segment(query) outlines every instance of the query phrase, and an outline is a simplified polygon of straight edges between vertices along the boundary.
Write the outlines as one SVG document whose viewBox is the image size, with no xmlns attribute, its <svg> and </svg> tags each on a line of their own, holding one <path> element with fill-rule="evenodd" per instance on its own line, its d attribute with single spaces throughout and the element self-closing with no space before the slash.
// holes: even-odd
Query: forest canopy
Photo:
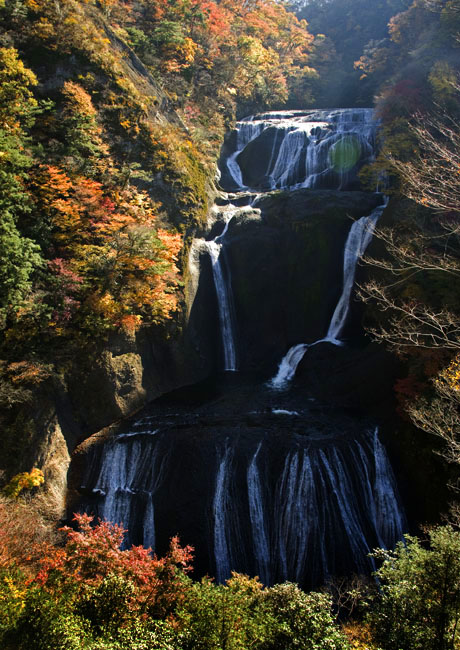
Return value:
<svg viewBox="0 0 460 650">
<path fill-rule="evenodd" d="M 317 74 L 308 64 L 313 40 L 304 21 L 273 0 L 244 3 L 181 0 L 177 2 L 59 0 L 55 1 L 5 0 L 0 6 L 0 128 L 2 188 L 1 260 L 4 271 L 0 286 L 0 329 L 8 350 L 35 345 L 38 336 L 48 346 L 59 339 L 101 336 L 114 329 L 136 330 L 142 323 L 159 323 L 171 318 L 181 301 L 179 259 L 185 231 L 205 217 L 207 205 L 207 178 L 225 128 L 238 110 L 282 104 L 297 93 L 308 100 L 309 83 Z"/>
</svg>

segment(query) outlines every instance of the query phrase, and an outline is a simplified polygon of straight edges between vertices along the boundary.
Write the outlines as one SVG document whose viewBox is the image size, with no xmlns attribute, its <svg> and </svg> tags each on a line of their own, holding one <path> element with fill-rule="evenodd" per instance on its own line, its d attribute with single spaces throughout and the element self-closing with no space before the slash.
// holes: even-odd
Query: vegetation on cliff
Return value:
<svg viewBox="0 0 460 650">
<path fill-rule="evenodd" d="M 377 99 L 377 109 L 383 120 L 383 146 L 373 173 L 385 168 L 390 176 L 393 199 L 391 223 L 378 233 L 386 248 L 385 258 L 369 260 L 377 268 L 374 279 L 363 288 L 362 295 L 375 311 L 368 323 L 371 333 L 376 339 L 389 345 L 406 363 L 406 377 L 400 379 L 396 387 L 400 404 L 416 426 L 445 441 L 439 451 L 451 465 L 451 481 L 455 483 L 459 471 L 458 436 L 460 432 L 458 410 L 458 355 L 460 316 L 458 308 L 460 294 L 458 222 L 460 211 L 458 140 L 460 113 L 460 95 L 458 85 L 458 63 L 460 30 L 458 1 L 412 2 L 408 9 L 392 18 L 387 39 L 361 57 L 357 65 L 368 75 L 379 80 L 380 93 Z"/>
<path fill-rule="evenodd" d="M 208 176 L 226 125 L 234 118 L 237 103 L 253 107 L 285 102 L 289 95 L 307 87 L 314 72 L 307 64 L 312 39 L 304 23 L 276 2 L 264 0 L 251 4 L 200 2 L 114 2 L 5 0 L 0 8 L 0 122 L 2 201 L 0 315 L 3 349 L 7 357 L 38 347 L 38 336 L 50 347 L 61 339 L 99 336 L 114 328 L 134 330 L 141 324 L 166 320 L 178 308 L 180 278 L 177 263 L 182 236 L 206 217 Z"/>
<path fill-rule="evenodd" d="M 177 2 L 144 0 L 1 0 L 0 5 L 0 303 L 0 396 L 4 466 L 8 473 L 10 456 L 20 457 L 35 425 L 30 420 L 31 400 L 37 404 L 39 387 L 48 382 L 48 393 L 55 391 L 54 378 L 60 386 L 66 373 L 73 376 L 80 359 L 99 355 L 109 334 L 120 333 L 132 338 L 141 327 L 155 327 L 156 337 L 162 341 L 180 330 L 183 305 L 183 264 L 192 234 L 205 223 L 215 172 L 215 161 L 225 130 L 238 112 L 283 103 L 297 92 L 307 97 L 310 80 L 317 75 L 308 63 L 312 40 L 305 23 L 274 0 L 243 3 L 181 0 Z"/>
<path fill-rule="evenodd" d="M 374 96 L 382 79 L 364 78 L 356 63 L 372 49 L 382 45 L 388 37 L 388 24 L 392 17 L 408 8 L 413 0 L 385 0 L 370 3 L 365 0 L 296 0 L 297 14 L 308 21 L 310 31 L 315 35 L 314 63 L 320 74 L 315 86 L 316 105 L 325 107 L 338 106 L 373 106 Z"/>
</svg>

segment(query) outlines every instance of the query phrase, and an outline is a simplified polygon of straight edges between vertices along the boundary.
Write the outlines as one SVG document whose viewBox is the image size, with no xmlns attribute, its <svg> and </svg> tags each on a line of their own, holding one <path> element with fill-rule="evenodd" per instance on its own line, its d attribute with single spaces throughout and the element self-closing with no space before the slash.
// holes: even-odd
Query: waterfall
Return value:
<svg viewBox="0 0 460 650">
<path fill-rule="evenodd" d="M 257 573 L 264 584 L 270 584 L 270 555 L 268 533 L 266 527 L 266 519 L 264 509 L 264 501 L 259 469 L 258 470 L 257 458 L 263 443 L 261 441 L 256 450 L 248 467 L 247 474 L 248 496 L 251 528 L 252 532 L 255 561 L 257 569 Z"/>
<path fill-rule="evenodd" d="M 232 312 L 231 291 L 230 285 L 226 280 L 221 258 L 223 240 L 228 229 L 230 222 L 234 215 L 236 208 L 230 205 L 230 209 L 226 215 L 225 225 L 222 233 L 213 240 L 204 242 L 210 256 L 217 298 L 221 334 L 224 356 L 224 370 L 229 371 L 237 371 L 236 350 Z"/>
<path fill-rule="evenodd" d="M 262 489 L 261 472 L 269 478 L 271 472 L 266 455 L 260 456 L 264 442 L 260 441 L 247 466 L 247 493 L 253 558 L 250 571 L 259 576 L 264 584 L 271 584 L 276 581 L 289 580 L 304 583 L 306 577 L 319 585 L 347 565 L 352 565 L 357 572 L 364 573 L 375 569 L 373 562 L 368 556 L 375 545 L 390 549 L 402 537 L 406 523 L 399 501 L 394 477 L 385 451 L 378 437 L 378 429 L 361 433 L 355 440 L 345 441 L 336 433 L 331 440 L 323 439 L 323 445 L 306 439 L 304 447 L 286 454 L 279 474 L 272 476 L 272 490 Z M 247 566 L 238 554 L 244 555 L 244 541 L 240 535 L 236 536 L 230 531 L 241 524 L 242 503 L 238 516 L 234 503 L 230 503 L 230 481 L 238 472 L 238 464 L 244 463 L 244 459 L 238 458 L 236 446 L 232 452 L 228 446 L 218 462 L 213 505 L 214 517 L 214 550 L 217 578 L 220 583 L 230 577 L 231 569 L 245 571 Z"/>
<path fill-rule="evenodd" d="M 274 388 L 283 388 L 289 383 L 294 376 L 297 368 L 305 353 L 309 347 L 323 341 L 322 339 L 312 344 L 299 344 L 290 348 L 287 354 L 283 358 L 280 363 L 276 376 L 271 380 L 270 385 Z"/>
<path fill-rule="evenodd" d="M 364 571 L 367 556 L 370 550 L 364 529 L 365 524 L 360 509 L 359 496 L 352 487 L 351 480 L 353 469 L 361 470 L 361 468 L 353 468 L 344 459 L 337 449 L 333 448 L 328 459 L 324 451 L 318 452 L 331 490 L 335 498 L 339 521 L 340 521 L 346 542 L 350 548 L 352 556 L 356 558 L 356 562 L 360 571 Z"/>
<path fill-rule="evenodd" d="M 376 430 L 372 435 L 369 431 L 362 439 L 351 441 L 345 449 L 339 444 L 330 444 L 319 450 L 313 446 L 287 455 L 275 497 L 274 518 L 276 530 L 277 579 L 301 581 L 304 575 L 315 576 L 320 583 L 340 569 L 340 554 L 353 558 L 356 571 L 365 572 L 375 568 L 368 556 L 375 543 L 389 549 L 402 537 L 406 522 L 400 506 L 394 479 L 387 457 Z"/>
<path fill-rule="evenodd" d="M 277 135 L 281 132 L 282 140 L 273 169 L 270 173 L 269 177 L 271 189 L 275 189 L 288 187 L 293 184 L 290 180 L 304 177 L 308 173 L 306 163 L 308 156 L 308 147 L 310 140 L 308 133 L 316 126 L 314 123 L 306 123 L 292 130 L 286 129 L 284 135 L 282 129 L 277 129 Z M 275 159 L 274 151 L 276 151 L 275 146 L 272 152 L 272 160 Z M 276 139 L 274 145 L 278 144 Z"/>
<path fill-rule="evenodd" d="M 231 454 L 230 448 L 227 447 L 219 463 L 216 478 L 215 490 L 213 504 L 214 528 L 214 549 L 216 569 L 216 577 L 218 582 L 222 582 L 229 577 L 232 568 L 229 547 L 232 541 L 227 538 L 228 532 L 227 511 L 230 505 L 228 502 L 230 494 L 229 489 Z"/>
<path fill-rule="evenodd" d="M 375 526 L 380 545 L 387 544 L 390 549 L 401 539 L 406 526 L 406 522 L 401 507 L 395 508 L 394 504 L 400 502 L 395 487 L 396 483 L 394 477 L 386 452 L 378 437 L 378 430 L 376 427 L 373 438 L 373 454 L 375 461 L 375 480 L 373 488 L 376 509 Z"/>
<path fill-rule="evenodd" d="M 309 348 L 323 342 L 327 342 L 337 345 L 343 345 L 339 338 L 348 316 L 350 303 L 350 299 L 354 283 L 357 263 L 364 253 L 372 238 L 374 229 L 388 202 L 387 197 L 383 204 L 374 209 L 369 216 L 364 216 L 354 222 L 351 227 L 344 247 L 343 268 L 343 279 L 342 292 L 334 311 L 325 337 L 310 344 L 301 344 L 291 347 L 280 363 L 277 373 L 270 383 L 271 387 L 278 389 L 286 387 L 295 375 L 298 365 Z"/>
<path fill-rule="evenodd" d="M 356 172 L 364 164 L 372 159 L 375 147 L 375 135 L 377 126 L 372 109 L 344 109 L 340 110 L 305 111 L 284 111 L 260 114 L 251 119 L 238 122 L 233 133 L 234 143 L 232 152 L 221 162 L 221 167 L 228 177 L 228 189 L 240 191 L 250 189 L 255 190 L 293 189 L 301 187 L 316 189 L 324 187 L 345 189 L 347 183 L 356 181 Z M 246 172 L 251 180 L 247 183 L 239 163 L 243 157 Z M 257 153 L 255 145 L 260 141 L 263 158 Z"/>
<path fill-rule="evenodd" d="M 324 340 L 336 344 L 340 344 L 339 338 L 344 326 L 349 312 L 350 298 L 354 283 L 357 263 L 364 253 L 372 238 L 373 233 L 378 220 L 382 214 L 388 202 L 387 198 L 382 205 L 375 208 L 369 216 L 362 217 L 354 222 L 351 228 L 345 244 L 343 264 L 343 281 L 342 292 L 331 319 L 327 334 Z"/>
<path fill-rule="evenodd" d="M 242 180 L 242 173 L 237 161 L 238 156 L 251 141 L 258 137 L 258 135 L 265 129 L 265 123 L 261 121 L 254 124 L 252 121 L 241 121 L 237 130 L 237 135 L 236 139 L 235 150 L 226 160 L 226 166 L 231 178 L 236 186 L 241 190 L 247 189 Z"/>
<path fill-rule="evenodd" d="M 259 576 L 266 586 L 287 579 L 303 585 L 319 585 L 335 574 L 343 575 L 346 571 L 369 572 L 374 568 L 367 554 L 377 546 L 390 548 L 401 538 L 406 526 L 394 477 L 377 429 L 360 423 L 353 424 L 353 433 L 341 418 L 322 421 L 320 431 L 307 415 L 296 414 L 296 422 L 302 434 L 286 445 L 266 433 L 266 425 L 242 438 L 236 433 L 241 426 L 238 421 L 234 434 L 216 439 L 216 426 L 211 424 L 211 435 L 203 437 L 200 423 L 185 428 L 180 413 L 163 420 L 164 428 L 154 436 L 143 434 L 113 438 L 100 448 L 94 447 L 81 490 L 87 495 L 83 510 L 130 528 L 125 544 L 138 543 L 155 548 L 159 528 L 163 545 L 168 538 L 179 533 L 183 543 L 191 542 L 199 529 L 210 533 L 200 556 L 212 557 L 216 580 L 221 584 L 230 577 L 232 570 Z M 282 438 L 289 438 L 291 426 L 289 419 L 271 414 L 260 416 L 276 418 L 275 431 L 282 431 Z M 175 417 L 177 427 L 170 426 Z M 191 439 L 198 436 L 198 445 Z"/>
<path fill-rule="evenodd" d="M 224 583 L 234 571 L 258 576 L 266 586 L 284 580 L 296 581 L 303 587 L 320 587 L 330 576 L 373 571 L 374 566 L 368 555 L 376 546 L 391 548 L 402 537 L 406 524 L 392 470 L 375 424 L 368 416 L 346 413 L 338 406 L 305 397 L 305 391 L 271 391 L 247 374 L 208 377 L 203 383 L 175 391 L 147 406 L 135 421 L 126 421 L 116 436 L 88 446 L 86 472 L 80 481 L 80 509 L 130 529 L 124 545 L 140 543 L 165 553 L 170 538 L 178 533 L 182 543 L 194 546 L 196 575 L 214 575 L 217 582 Z M 376 124 L 369 109 L 270 112 L 239 122 L 220 163 L 223 181 L 245 194 L 220 198 L 229 203 L 214 210 L 209 224 L 215 227 L 217 209 L 223 232 L 211 241 L 195 239 L 193 251 L 193 292 L 198 292 L 200 262 L 204 253 L 210 257 L 216 294 L 225 370 L 238 370 L 231 278 L 225 264 L 225 247 L 241 244 L 243 234 L 248 233 L 262 243 L 297 226 L 300 222 L 276 225 L 284 216 L 264 211 L 264 199 L 253 207 L 265 191 L 297 187 L 301 199 L 318 188 L 344 189 L 357 182 L 357 171 L 374 153 Z M 358 260 L 365 252 L 376 224 L 387 202 L 352 223 L 344 248 L 342 289 L 323 339 L 293 346 L 282 360 L 271 387 L 286 387 L 307 350 L 323 341 L 342 346 L 341 336 L 348 316 Z M 259 268 L 257 257 L 248 274 L 259 273 L 257 289 L 271 286 L 265 268 Z M 276 307 L 261 313 L 283 327 L 284 314 L 277 320 Z M 252 300 L 237 302 L 240 315 L 252 308 Z M 282 208 L 282 193 L 265 202 Z M 247 214 L 228 232 L 231 220 L 246 210 Z M 245 280 L 234 280 L 234 288 L 244 285 Z M 244 259 L 244 250 L 232 260 Z M 255 339 L 247 335 L 248 347 Z"/>
<path fill-rule="evenodd" d="M 123 545 L 128 546 L 132 540 L 132 534 L 138 527 L 138 521 L 142 522 L 142 544 L 146 547 L 155 548 L 155 512 L 154 503 L 155 495 L 162 481 L 165 466 L 167 462 L 167 454 L 159 454 L 157 445 L 147 440 L 153 435 L 151 431 L 135 431 L 117 436 L 104 445 L 99 463 L 97 476 L 94 480 L 91 475 L 96 469 L 90 465 L 83 483 L 92 483 L 91 492 L 98 498 L 94 513 L 101 519 L 122 525 L 128 531 Z"/>
<path fill-rule="evenodd" d="M 240 157 L 260 140 L 260 148 L 249 161 L 254 163 L 254 167 L 264 167 L 257 185 L 263 189 L 284 189 L 333 187 L 344 189 L 358 168 L 374 158 L 377 123 L 372 109 L 344 109 L 338 110 L 303 111 L 282 111 L 265 113 L 240 121 L 234 133 L 234 149 L 225 159 L 224 164 L 232 182 L 239 191 L 251 189 L 244 181 L 239 162 Z M 343 281 L 342 292 L 331 319 L 327 333 L 323 338 L 311 344 L 299 344 L 290 349 L 281 362 L 276 375 L 271 382 L 273 388 L 283 388 L 292 379 L 301 360 L 309 347 L 324 341 L 341 346 L 340 336 L 348 315 L 357 262 L 364 252 L 371 239 L 377 221 L 386 206 L 386 201 L 369 215 L 355 221 L 350 230 L 345 246 L 343 262 Z M 230 297 L 220 260 L 222 236 L 207 244 L 212 261 L 214 278 L 219 304 L 219 315 L 224 352 L 224 369 L 236 370 L 236 360 Z M 270 146 L 266 167 L 262 161 L 268 145 Z"/>
<path fill-rule="evenodd" d="M 277 545 L 279 568 L 278 568 L 283 580 L 294 579 L 299 582 L 303 576 L 309 548 L 309 541 L 312 537 L 320 540 L 318 526 L 318 505 L 316 501 L 317 494 L 311 462 L 305 450 L 301 453 L 289 454 L 286 458 L 277 493 L 275 497 L 275 520 L 277 524 Z"/>
</svg>

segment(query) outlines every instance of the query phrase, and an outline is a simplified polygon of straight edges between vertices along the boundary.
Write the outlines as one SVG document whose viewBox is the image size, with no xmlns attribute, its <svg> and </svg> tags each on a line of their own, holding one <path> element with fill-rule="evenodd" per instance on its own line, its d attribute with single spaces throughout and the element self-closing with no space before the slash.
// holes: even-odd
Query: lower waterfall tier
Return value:
<svg viewBox="0 0 460 650">
<path fill-rule="evenodd" d="M 163 553 L 171 536 L 179 534 L 182 544 L 192 544 L 196 551 L 196 575 L 208 573 L 223 582 L 233 570 L 259 576 L 266 585 L 290 579 L 306 587 L 322 585 L 330 576 L 369 572 L 374 568 L 367 554 L 377 546 L 392 547 L 405 531 L 405 519 L 391 468 L 373 421 L 318 402 L 299 386 L 285 393 L 268 390 L 266 385 L 238 375 L 224 376 L 158 400 L 104 444 L 89 444 L 83 456 L 86 469 L 78 482 L 79 502 L 73 507 L 122 524 L 128 529 L 127 544 L 143 544 Z"/>
</svg>

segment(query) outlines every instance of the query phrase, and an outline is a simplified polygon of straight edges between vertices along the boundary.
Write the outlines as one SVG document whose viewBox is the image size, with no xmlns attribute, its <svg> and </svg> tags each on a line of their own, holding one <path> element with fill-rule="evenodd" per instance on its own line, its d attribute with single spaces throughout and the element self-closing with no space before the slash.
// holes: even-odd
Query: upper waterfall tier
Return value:
<svg viewBox="0 0 460 650">
<path fill-rule="evenodd" d="M 245 190 L 264 191 L 299 188 L 352 190 L 360 188 L 357 174 L 361 167 L 372 160 L 375 155 L 377 122 L 372 109 L 336 109 L 309 111 L 284 111 L 258 114 L 241 120 L 227 138 L 220 158 L 221 184 L 226 191 L 240 191 Z"/>
</svg>

